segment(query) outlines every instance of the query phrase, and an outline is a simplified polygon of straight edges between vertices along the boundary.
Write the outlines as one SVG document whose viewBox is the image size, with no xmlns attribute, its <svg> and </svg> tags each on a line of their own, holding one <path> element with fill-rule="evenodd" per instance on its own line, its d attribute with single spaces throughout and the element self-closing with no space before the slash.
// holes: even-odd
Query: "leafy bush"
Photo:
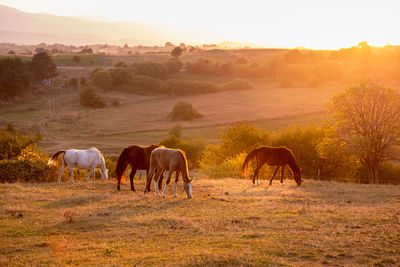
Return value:
<svg viewBox="0 0 400 267">
<path fill-rule="evenodd" d="M 220 86 L 221 90 L 243 90 L 254 89 L 254 85 L 250 82 L 246 80 L 236 79 L 234 80 L 233 80 L 223 84 Z"/>
<path fill-rule="evenodd" d="M 179 80 L 173 79 L 165 82 L 162 87 L 162 91 L 166 94 L 175 95 L 185 95 L 202 94 L 209 93 L 218 92 L 219 90 L 218 86 L 215 83 L 202 81 L 195 81 Z"/>
<path fill-rule="evenodd" d="M 87 107 L 96 108 L 101 108 L 105 106 L 105 102 L 102 100 L 100 96 L 93 87 L 89 86 L 85 86 L 87 87 L 82 88 L 80 94 L 80 104 Z"/>
<path fill-rule="evenodd" d="M 126 84 L 130 81 L 131 73 L 126 68 L 120 67 L 119 68 L 115 68 L 110 70 L 110 72 L 112 80 L 113 85 L 118 87 L 122 86 Z"/>
<path fill-rule="evenodd" d="M 169 133 L 171 136 L 175 136 L 179 138 L 183 137 L 182 136 L 182 126 L 180 124 L 176 124 L 170 129 Z"/>
<path fill-rule="evenodd" d="M 206 142 L 204 140 L 200 139 L 196 139 L 187 141 L 183 140 L 178 137 L 174 135 L 170 135 L 170 136 L 162 140 L 159 144 L 169 148 L 179 149 L 183 150 L 186 154 L 190 169 L 191 168 L 196 168 L 199 166 L 199 162 L 202 156 L 204 150 L 206 146 Z"/>
<path fill-rule="evenodd" d="M 41 140 L 41 135 L 36 135 L 33 137 L 28 136 L 21 133 L 14 129 L 14 128 L 10 123 L 5 130 L 1 129 L 0 132 L 0 161 L 14 159 L 20 155 L 25 149 Z"/>
<path fill-rule="evenodd" d="M 168 73 L 168 69 L 167 68 L 164 64 L 160 63 L 150 62 L 147 62 L 143 63 L 136 63 L 132 65 L 132 69 L 136 74 L 141 75 L 149 76 L 154 78 L 163 79 L 167 78 Z"/>
<path fill-rule="evenodd" d="M 160 93 L 161 89 L 161 83 L 159 79 L 150 77 L 148 76 L 141 75 L 137 75 L 133 77 L 132 77 L 127 85 L 123 86 L 122 90 L 125 91 L 132 93 L 141 94 L 156 94 Z"/>
<path fill-rule="evenodd" d="M 194 62 L 186 62 L 187 72 L 191 73 L 204 74 L 216 74 L 218 69 L 217 66 L 213 60 L 205 58 L 199 58 Z"/>
<path fill-rule="evenodd" d="M 6 130 L 0 130 L 0 150 L 1 154 L 0 163 L 0 183 L 9 182 L 54 182 L 56 179 L 58 174 L 58 170 L 55 166 L 47 166 L 48 156 L 40 152 L 36 145 L 36 143 L 40 140 L 40 136 L 29 137 L 15 130 L 13 127 L 9 126 Z"/>
<path fill-rule="evenodd" d="M 93 71 L 91 75 L 91 79 L 94 86 L 100 89 L 106 90 L 104 89 L 110 89 L 112 86 L 113 80 L 111 76 L 107 71 L 100 69 L 96 70 Z"/>
<path fill-rule="evenodd" d="M 171 58 L 166 62 L 164 63 L 167 69 L 169 74 L 173 74 L 178 72 L 183 66 L 183 63 L 176 58 Z"/>
<path fill-rule="evenodd" d="M 202 115 L 197 112 L 190 103 L 184 101 L 180 101 L 177 105 L 174 106 L 172 111 L 171 112 L 168 116 L 169 119 L 176 120 L 190 120 L 198 118 L 202 116 Z"/>
</svg>

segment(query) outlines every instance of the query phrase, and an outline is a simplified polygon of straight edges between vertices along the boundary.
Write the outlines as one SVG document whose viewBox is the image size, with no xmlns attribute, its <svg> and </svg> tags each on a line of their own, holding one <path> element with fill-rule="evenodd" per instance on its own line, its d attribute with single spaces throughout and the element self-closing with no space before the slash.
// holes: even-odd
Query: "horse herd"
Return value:
<svg viewBox="0 0 400 267">
<path fill-rule="evenodd" d="M 176 188 L 179 176 L 182 175 L 184 185 L 183 186 L 188 198 L 192 198 L 192 178 L 189 177 L 188 165 L 185 152 L 179 149 L 172 149 L 153 144 L 148 146 L 133 145 L 125 148 L 121 153 L 118 159 L 115 171 L 118 180 L 117 189 L 120 190 L 121 179 L 128 165 L 131 165 L 130 180 L 131 191 L 136 191 L 134 186 L 133 179 L 137 170 L 147 170 L 147 178 L 144 193 L 149 192 L 152 179 L 154 178 L 155 184 L 155 192 L 159 197 L 165 172 L 168 171 L 166 183 L 162 192 L 162 196 L 165 197 L 167 187 L 170 182 L 173 172 L 175 172 L 174 197 L 177 197 Z M 247 176 L 250 162 L 255 159 L 256 163 L 256 167 L 253 176 L 252 184 L 260 185 L 259 180 L 259 171 L 264 164 L 276 167 L 269 183 L 271 185 L 273 179 L 281 167 L 281 181 L 282 185 L 285 167 L 287 164 L 293 173 L 293 177 L 297 185 L 301 185 L 302 181 L 301 176 L 301 171 L 291 150 L 285 147 L 276 147 L 262 146 L 251 151 L 245 158 L 241 171 L 243 175 Z M 50 158 L 48 164 L 52 164 L 60 154 L 63 154 L 62 161 L 62 166 L 56 182 L 61 183 L 61 176 L 68 165 L 70 172 L 70 181 L 73 182 L 73 169 L 76 167 L 80 169 L 90 169 L 87 181 L 94 175 L 95 168 L 100 168 L 103 179 L 108 180 L 108 171 L 105 165 L 105 160 L 100 151 L 93 147 L 86 150 L 81 150 L 71 149 L 58 151 Z"/>
</svg>

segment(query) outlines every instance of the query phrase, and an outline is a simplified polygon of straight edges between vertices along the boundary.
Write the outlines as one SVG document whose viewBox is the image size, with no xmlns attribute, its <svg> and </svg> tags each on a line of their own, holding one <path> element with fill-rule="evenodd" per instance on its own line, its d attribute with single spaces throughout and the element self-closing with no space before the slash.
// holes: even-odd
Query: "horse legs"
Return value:
<svg viewBox="0 0 400 267">
<path fill-rule="evenodd" d="M 73 171 L 74 167 L 73 166 L 69 166 L 70 176 L 70 182 L 74 183 L 72 182 L 74 182 L 73 177 Z"/>
<path fill-rule="evenodd" d="M 173 171 L 170 167 L 170 169 L 168 175 L 168 177 L 165 185 L 163 191 L 163 198 L 165 198 L 166 194 L 166 190 L 168 185 L 170 182 Z"/>
<path fill-rule="evenodd" d="M 176 176 L 174 186 L 174 197 L 177 197 L 177 192 L 176 187 L 177 189 L 177 184 L 180 172 L 178 171 L 176 171 Z"/>
<path fill-rule="evenodd" d="M 88 183 L 90 180 L 90 178 L 93 174 L 94 178 L 95 181 L 95 174 L 94 176 L 95 168 L 93 167 L 91 167 L 89 173 L 87 180 Z"/>
<path fill-rule="evenodd" d="M 131 189 L 134 193 L 136 191 L 134 187 L 134 183 L 133 182 L 134 176 L 137 170 L 136 168 L 132 168 L 131 172 L 130 173 L 130 181 Z"/>
<path fill-rule="evenodd" d="M 282 166 L 281 177 L 281 184 L 284 185 L 285 185 L 283 181 L 284 173 L 285 165 Z"/>
<path fill-rule="evenodd" d="M 147 170 L 146 186 L 145 187 L 144 193 L 150 192 L 150 188 L 152 177 L 157 168 L 155 167 L 157 166 L 150 166 L 150 170 Z"/>
<path fill-rule="evenodd" d="M 161 171 L 160 177 L 158 179 L 158 188 L 162 188 L 162 184 L 164 177 L 164 171 Z"/>
<path fill-rule="evenodd" d="M 273 175 L 270 180 L 269 185 L 272 185 L 272 181 L 278 171 L 280 167 L 281 166 L 276 166 L 276 167 L 274 171 Z"/>
<path fill-rule="evenodd" d="M 61 181 L 61 176 L 64 171 L 66 167 L 64 163 L 63 164 L 63 165 L 60 171 L 57 179 L 57 183 L 60 183 Z"/>
<path fill-rule="evenodd" d="M 161 169 L 157 169 L 156 174 L 154 180 L 155 178 L 155 194 L 159 196 L 161 196 L 159 192 L 159 184 L 158 182 L 160 178 L 160 176 L 162 172 L 162 170 Z"/>
<path fill-rule="evenodd" d="M 257 167 L 254 172 L 253 178 L 252 182 L 254 186 L 255 184 L 255 180 L 257 176 L 257 185 L 259 185 L 260 184 L 258 180 L 258 176 L 260 168 Z"/>
</svg>

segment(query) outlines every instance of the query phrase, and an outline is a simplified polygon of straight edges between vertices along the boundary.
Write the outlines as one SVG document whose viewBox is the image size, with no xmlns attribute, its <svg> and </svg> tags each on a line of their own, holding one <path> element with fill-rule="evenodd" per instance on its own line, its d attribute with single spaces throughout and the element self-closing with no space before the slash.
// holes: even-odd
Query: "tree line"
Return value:
<svg viewBox="0 0 400 267">
<path fill-rule="evenodd" d="M 7 57 L 0 60 L 0 100 L 8 100 L 16 96 L 23 95 L 35 89 L 35 86 L 39 84 L 43 84 L 47 81 L 57 76 L 57 69 L 55 64 L 50 55 L 47 52 L 43 51 L 35 54 L 31 60 L 24 61 L 18 57 Z"/>
</svg>

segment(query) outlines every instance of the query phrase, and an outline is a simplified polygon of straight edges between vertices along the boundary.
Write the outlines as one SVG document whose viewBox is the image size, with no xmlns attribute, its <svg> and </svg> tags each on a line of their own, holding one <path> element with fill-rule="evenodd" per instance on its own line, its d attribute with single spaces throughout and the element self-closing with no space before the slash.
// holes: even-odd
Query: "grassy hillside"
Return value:
<svg viewBox="0 0 400 267">
<path fill-rule="evenodd" d="M 265 183 L 254 188 L 249 180 L 206 180 L 200 179 L 193 182 L 193 199 L 187 200 L 179 183 L 178 199 L 172 197 L 172 186 L 168 187 L 166 199 L 156 197 L 153 192 L 146 196 L 141 193 L 131 193 L 127 183 L 123 184 L 121 192 L 116 192 L 116 181 L 78 182 L 71 184 L 0 184 L 0 265 L 155 265 L 179 265 L 202 266 L 250 265 L 254 266 L 277 265 L 315 265 L 365 265 L 394 266 L 400 262 L 399 250 L 400 236 L 399 222 L 400 218 L 400 186 L 346 184 L 342 183 L 307 181 L 298 188 L 291 179 L 283 188 L 278 181 L 268 188 Z M 144 180 L 136 181 L 139 190 L 144 189 Z"/>
</svg>

